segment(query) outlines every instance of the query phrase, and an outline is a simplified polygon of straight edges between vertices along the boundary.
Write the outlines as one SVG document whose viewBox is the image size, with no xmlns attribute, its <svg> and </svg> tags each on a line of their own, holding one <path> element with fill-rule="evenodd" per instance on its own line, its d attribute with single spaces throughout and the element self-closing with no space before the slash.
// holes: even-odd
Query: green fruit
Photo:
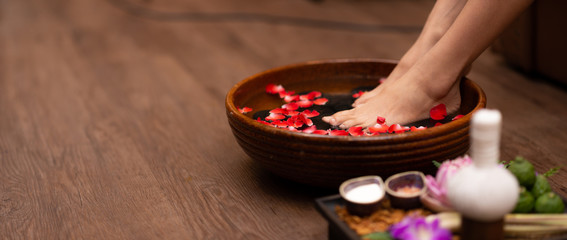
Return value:
<svg viewBox="0 0 567 240">
<path fill-rule="evenodd" d="M 521 157 L 517 157 L 512 161 L 510 163 L 508 169 L 513 175 L 515 175 L 521 186 L 523 186 L 527 188 L 527 189 L 531 189 L 535 181 L 535 173 L 533 165 L 527 160 L 525 158 Z"/>
<path fill-rule="evenodd" d="M 531 212 L 534 207 L 535 200 L 531 192 L 527 191 L 525 187 L 521 187 L 520 190 L 519 197 L 514 210 L 513 209 L 513 213 L 527 213 Z"/>
<path fill-rule="evenodd" d="M 393 237 L 387 232 L 375 232 L 373 233 L 372 233 L 365 235 L 362 236 L 362 239 L 375 240 L 393 240 Z"/>
<path fill-rule="evenodd" d="M 563 213 L 565 208 L 564 204 L 562 200 L 558 195 L 553 192 L 549 192 L 542 195 L 538 198 L 537 199 L 535 205 L 535 209 L 536 213 Z"/>
<path fill-rule="evenodd" d="M 546 177 L 545 176 L 540 174 L 541 175 L 536 176 L 536 179 L 531 191 L 533 195 L 536 199 L 540 196 L 548 192 L 551 192 L 552 190 L 550 185 Z"/>
</svg>

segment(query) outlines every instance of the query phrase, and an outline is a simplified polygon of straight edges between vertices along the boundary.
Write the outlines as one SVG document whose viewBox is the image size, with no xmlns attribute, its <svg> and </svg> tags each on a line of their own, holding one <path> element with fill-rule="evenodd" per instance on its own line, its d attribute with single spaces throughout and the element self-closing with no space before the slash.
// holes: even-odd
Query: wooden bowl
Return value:
<svg viewBox="0 0 567 240">
<path fill-rule="evenodd" d="M 255 111 L 274 109 L 281 106 L 282 101 L 264 92 L 269 83 L 281 84 L 286 88 L 297 92 L 317 90 L 326 93 L 348 93 L 354 88 L 361 86 L 375 86 L 381 77 L 386 77 L 396 65 L 395 61 L 372 59 L 337 59 L 331 60 L 313 61 L 274 68 L 249 77 L 236 84 L 228 93 L 225 101 L 227 118 L 232 131 L 238 143 L 249 156 L 274 174 L 293 181 L 319 187 L 338 187 L 344 180 L 365 175 L 377 175 L 386 178 L 396 173 L 415 170 L 430 174 L 435 174 L 436 168 L 431 161 L 442 161 L 463 155 L 469 149 L 469 124 L 472 112 L 486 106 L 486 98 L 482 89 L 471 80 L 464 78 L 461 84 L 461 103 L 460 112 L 464 117 L 443 125 L 429 128 L 421 131 L 363 137 L 319 135 L 294 132 L 265 125 L 258 122 L 251 117 Z M 238 107 L 251 107 L 254 111 L 246 114 L 239 113 Z"/>
</svg>

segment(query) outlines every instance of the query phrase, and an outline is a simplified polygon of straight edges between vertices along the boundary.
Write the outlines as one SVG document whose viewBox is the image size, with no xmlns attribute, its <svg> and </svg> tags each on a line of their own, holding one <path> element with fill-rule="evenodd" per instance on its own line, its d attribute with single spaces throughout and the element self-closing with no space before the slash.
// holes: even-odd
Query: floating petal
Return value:
<svg viewBox="0 0 567 240">
<path fill-rule="evenodd" d="M 349 134 L 352 136 L 363 136 L 364 134 L 363 128 L 359 126 L 357 127 L 350 127 L 348 130 Z"/>
<path fill-rule="evenodd" d="M 430 110 L 430 115 L 431 119 L 436 120 L 443 120 L 447 115 L 446 107 L 444 104 L 441 104 L 437 105 Z"/>
<path fill-rule="evenodd" d="M 313 104 L 313 102 L 309 100 L 301 100 L 296 102 L 299 106 L 299 107 L 303 108 L 307 108 L 312 106 Z"/>
<path fill-rule="evenodd" d="M 318 105 L 325 105 L 328 101 L 328 99 L 326 98 L 318 98 L 314 100 L 313 99 L 313 104 Z"/>
<path fill-rule="evenodd" d="M 266 86 L 266 92 L 270 94 L 278 94 L 285 91 L 284 87 L 281 85 L 276 85 L 272 83 L 271 83 Z"/>
<path fill-rule="evenodd" d="M 242 108 L 238 108 L 239 112 L 243 113 L 244 114 L 245 114 L 252 111 L 253 109 L 249 107 L 244 107 Z"/>
<path fill-rule="evenodd" d="M 312 111 L 307 109 L 305 110 L 301 113 L 305 115 L 309 118 L 315 117 L 320 115 L 320 113 L 318 111 L 314 110 L 312 110 Z"/>
<path fill-rule="evenodd" d="M 347 131 L 343 130 L 330 130 L 329 133 L 329 135 L 334 136 L 347 136 L 350 134 Z"/>
<path fill-rule="evenodd" d="M 368 130 L 369 132 L 374 134 L 375 133 L 387 133 L 389 128 L 389 126 L 385 124 L 377 124 L 373 126 L 368 128 Z"/>
</svg>

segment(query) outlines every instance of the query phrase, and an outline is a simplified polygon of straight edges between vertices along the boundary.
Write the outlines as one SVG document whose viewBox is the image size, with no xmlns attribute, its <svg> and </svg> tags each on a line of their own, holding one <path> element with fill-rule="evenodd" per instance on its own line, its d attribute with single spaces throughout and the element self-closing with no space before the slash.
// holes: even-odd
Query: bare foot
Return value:
<svg viewBox="0 0 567 240">
<path fill-rule="evenodd" d="M 405 75 L 407 71 L 431 49 L 436 44 L 449 28 L 467 1 L 465 0 L 459 0 L 457 1 L 437 1 L 420 35 L 416 41 L 404 55 L 400 60 L 398 64 L 387 78 L 387 81 L 395 81 Z M 367 102 L 380 92 L 378 87 L 364 94 L 353 103 L 353 107 L 361 105 Z M 470 66 L 462 72 L 462 76 L 466 75 L 470 69 Z"/>
<path fill-rule="evenodd" d="M 386 79 L 380 79 L 382 83 L 386 81 L 394 81 L 403 76 L 414 64 L 417 61 L 433 46 L 440 37 L 441 36 L 424 33 L 412 46 L 404 55 L 396 66 Z M 377 87 L 372 90 L 367 92 L 360 97 L 353 103 L 353 107 L 360 105 L 365 103 L 371 99 L 381 91 Z"/>
<path fill-rule="evenodd" d="M 356 99 L 352 106 L 355 107 L 359 105 L 361 105 L 365 103 L 371 99 L 380 92 L 380 88 L 378 86 L 373 89 L 373 90 L 365 92 L 363 95 Z M 392 73 L 387 78 L 383 78 L 381 79 L 379 84 L 383 84 L 386 81 L 390 79 L 390 81 L 394 81 L 397 77 L 396 70 L 399 69 L 398 72 L 405 72 L 406 70 L 401 71 L 401 67 L 396 67 Z"/>
<path fill-rule="evenodd" d="M 377 87 L 374 91 L 375 94 L 369 98 L 363 104 L 359 104 L 352 109 L 339 112 L 331 116 L 327 116 L 322 119 L 333 126 L 338 126 L 341 128 L 348 128 L 354 126 L 369 127 L 375 125 L 378 116 L 385 118 L 388 125 L 395 124 L 405 124 L 428 118 L 430 109 L 436 105 L 441 103 L 445 104 L 449 113 L 457 111 L 460 105 L 460 93 L 458 81 L 451 88 L 448 94 L 439 99 L 429 96 L 427 92 L 416 84 L 406 83 L 408 79 L 401 78 L 396 81 L 387 81 Z"/>
<path fill-rule="evenodd" d="M 394 81 L 398 78 L 402 76 L 413 64 L 413 60 L 410 61 L 408 57 L 404 57 L 400 62 L 395 68 L 389 76 L 380 80 L 380 84 L 384 83 L 386 81 Z M 380 92 L 380 87 L 379 89 L 378 86 L 372 90 L 365 93 L 361 96 L 355 100 L 355 102 L 351 105 L 354 107 L 361 105 L 365 103 L 371 99 Z"/>
<path fill-rule="evenodd" d="M 400 63 L 388 77 L 388 78 L 383 79 L 379 82 L 383 83 L 387 80 L 393 81 L 394 80 L 402 76 L 407 70 L 412 65 L 408 65 L 404 63 Z M 355 101 L 352 105 L 354 107 L 361 105 L 367 102 L 380 92 L 380 88 L 378 86 L 372 90 L 365 93 L 357 99 Z M 462 71 L 461 76 L 466 76 L 471 70 L 471 65 L 469 65 Z"/>
</svg>

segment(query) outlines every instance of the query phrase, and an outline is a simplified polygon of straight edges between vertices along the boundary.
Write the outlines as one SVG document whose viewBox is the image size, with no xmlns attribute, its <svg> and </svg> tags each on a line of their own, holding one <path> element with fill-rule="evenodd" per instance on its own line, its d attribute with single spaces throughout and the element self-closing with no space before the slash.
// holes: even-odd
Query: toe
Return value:
<svg viewBox="0 0 567 240">
<path fill-rule="evenodd" d="M 364 99 L 357 99 L 357 101 L 356 99 L 352 105 L 352 107 L 356 107 L 361 105 L 365 103 Z"/>
<path fill-rule="evenodd" d="M 349 119 L 352 115 L 352 110 L 347 110 L 339 112 L 338 112 L 333 115 L 329 117 L 324 117 L 323 120 L 334 126 L 336 126 L 340 125 Z"/>
<path fill-rule="evenodd" d="M 358 125 L 356 121 L 352 119 L 344 121 L 342 124 L 340 124 L 339 128 L 343 129 L 347 129 L 351 127 L 356 126 Z"/>
<path fill-rule="evenodd" d="M 331 125 L 335 126 L 337 124 L 337 120 L 333 117 L 335 116 L 326 116 L 322 118 L 322 120 L 330 124 Z"/>
<path fill-rule="evenodd" d="M 352 116 L 351 114 L 351 117 L 347 119 L 343 122 L 341 123 L 340 128 L 360 127 L 364 127 L 364 128 L 369 126 L 372 124 L 369 124 L 366 117 L 356 116 Z"/>
</svg>

